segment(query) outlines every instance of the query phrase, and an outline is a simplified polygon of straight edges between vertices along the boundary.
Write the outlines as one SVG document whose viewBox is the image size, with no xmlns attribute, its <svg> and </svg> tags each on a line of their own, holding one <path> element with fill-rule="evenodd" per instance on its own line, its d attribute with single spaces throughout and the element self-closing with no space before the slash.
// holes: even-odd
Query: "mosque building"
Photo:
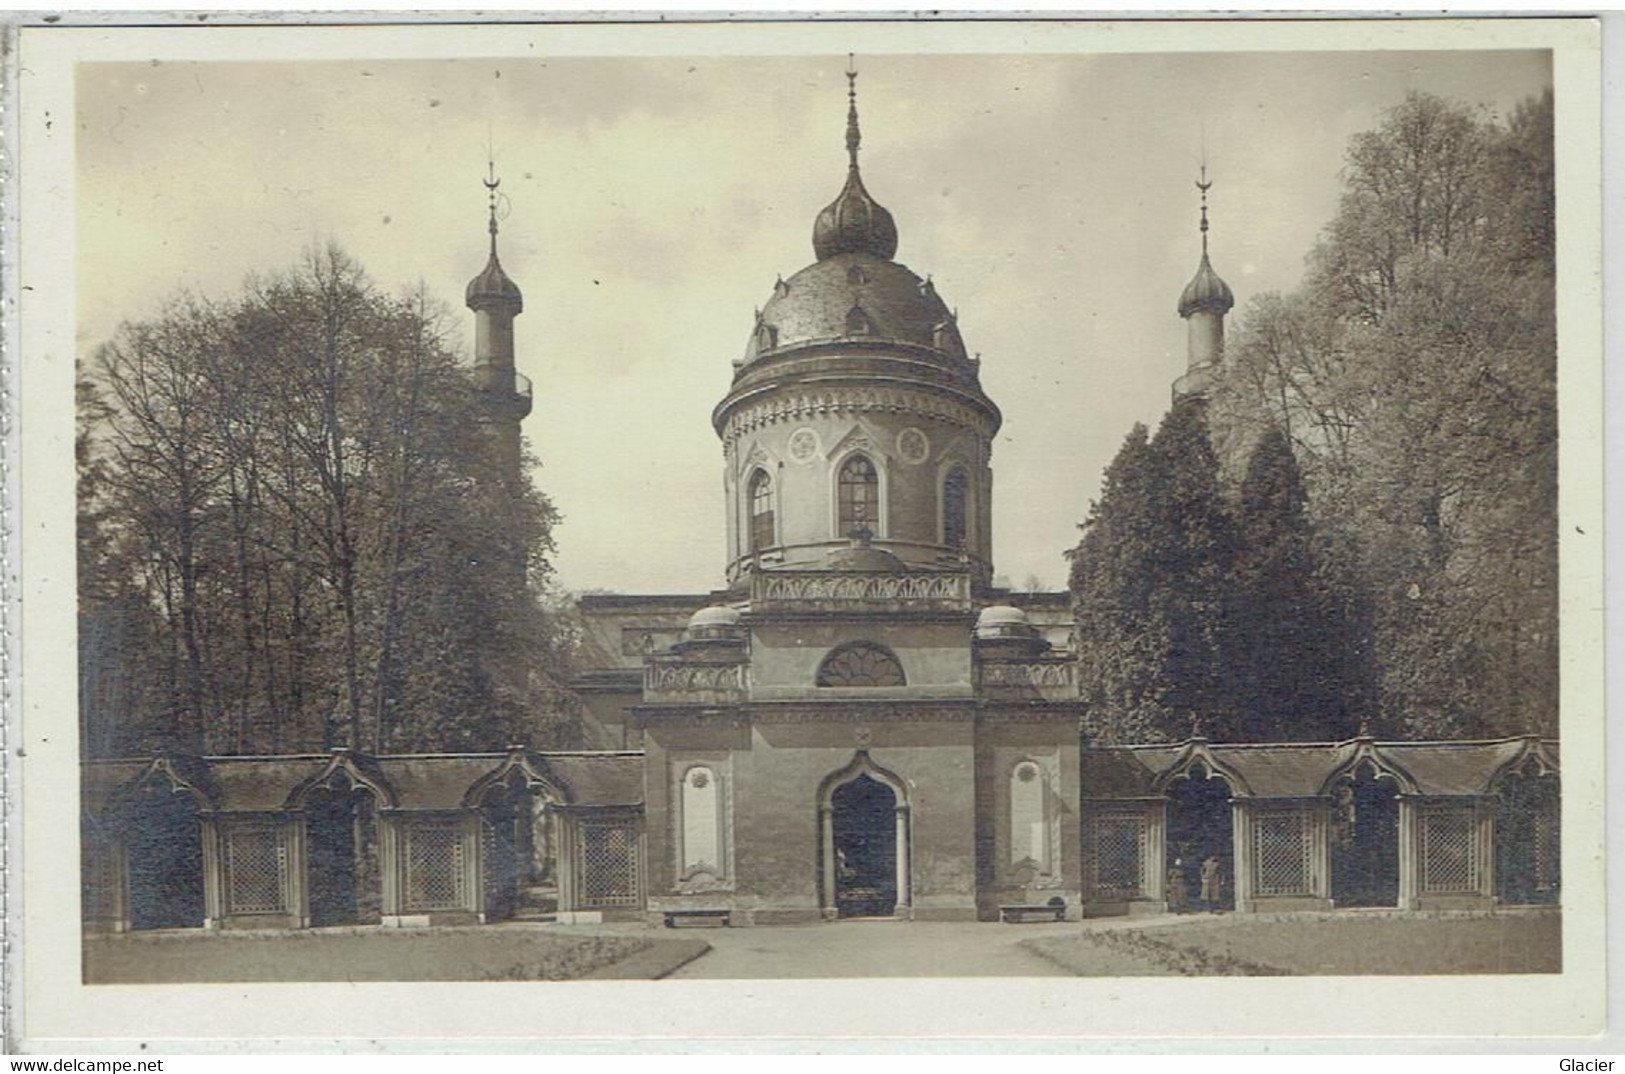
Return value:
<svg viewBox="0 0 1625 1074">
<path fill-rule="evenodd" d="M 813 262 L 771 286 L 711 419 L 724 457 L 727 539 L 722 588 L 706 594 L 582 597 L 588 668 L 573 683 L 588 711 L 592 750 L 376 757 L 354 752 L 268 758 L 155 758 L 85 765 L 86 925 L 97 929 L 468 923 L 520 918 L 582 923 L 616 917 L 680 924 L 760 925 L 864 917 L 981 921 L 1055 920 L 1179 909 L 1209 858 L 1222 881 L 1213 907 L 1247 912 L 1368 905 L 1427 910 L 1557 898 L 1556 744 L 1530 737 L 1493 742 L 1228 744 L 1204 741 L 1099 747 L 1083 740 L 1069 594 L 1011 592 L 995 587 L 991 447 L 1002 420 L 949 306 L 931 283 L 897 260 L 899 226 L 863 183 L 855 72 L 848 73 L 845 185 L 813 221 Z M 467 287 L 477 329 L 474 374 L 502 465 L 516 473 L 531 387 L 514 370 L 513 322 L 523 298 L 498 261 L 493 209 L 488 266 Z M 1209 260 L 1205 171 L 1199 268 L 1177 304 L 1189 327 L 1189 365 L 1174 396 L 1203 395 L 1223 354 L 1224 319 L 1235 299 Z"/>
</svg>

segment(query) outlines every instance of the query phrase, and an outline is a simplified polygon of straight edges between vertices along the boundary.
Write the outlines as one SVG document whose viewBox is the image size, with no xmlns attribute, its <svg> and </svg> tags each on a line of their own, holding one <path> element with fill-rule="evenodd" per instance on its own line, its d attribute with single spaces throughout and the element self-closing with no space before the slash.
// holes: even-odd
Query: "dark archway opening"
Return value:
<svg viewBox="0 0 1625 1074">
<path fill-rule="evenodd" d="M 1331 881 L 1334 904 L 1343 907 L 1396 907 L 1399 900 L 1399 790 L 1396 782 L 1368 763 L 1334 784 L 1331 824 Z"/>
<path fill-rule="evenodd" d="M 1508 905 L 1536 905 L 1557 903 L 1560 890 L 1560 791 L 1558 777 L 1552 774 L 1542 776 L 1513 774 L 1503 778 L 1498 787 L 1499 797 L 1496 824 L 1498 894 L 1502 903 Z"/>
<path fill-rule="evenodd" d="M 205 922 L 202 826 L 195 801 L 188 794 L 178 793 L 166 784 L 154 782 L 142 787 L 125 834 L 131 929 L 200 928 Z"/>
<path fill-rule="evenodd" d="M 836 909 L 841 917 L 894 915 L 898 900 L 897 797 L 891 788 L 865 774 L 835 789 L 831 801 L 831 817 L 834 851 Z"/>
<path fill-rule="evenodd" d="M 352 924 L 375 924 L 381 921 L 382 902 L 376 812 L 372 793 L 364 789 L 321 788 L 308 795 L 305 807 L 308 893 L 311 925 L 317 927 Z"/>
<path fill-rule="evenodd" d="M 550 920 L 559 909 L 556 846 L 553 811 L 548 808 L 548 798 L 516 770 L 502 783 L 490 787 L 480 800 L 484 887 L 484 909 L 487 922 L 513 919 Z"/>
<path fill-rule="evenodd" d="M 1191 909 L 1234 909 L 1232 793 L 1228 784 L 1198 763 L 1169 787 L 1166 849 L 1168 874 L 1165 892 L 1169 909 L 1177 913 Z M 1204 868 L 1210 881 L 1204 886 Z"/>
</svg>

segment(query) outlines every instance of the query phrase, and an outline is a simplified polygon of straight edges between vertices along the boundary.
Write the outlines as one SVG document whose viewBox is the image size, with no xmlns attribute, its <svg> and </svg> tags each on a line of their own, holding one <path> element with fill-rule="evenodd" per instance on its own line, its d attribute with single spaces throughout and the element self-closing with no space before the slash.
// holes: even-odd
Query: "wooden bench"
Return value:
<svg viewBox="0 0 1625 1074">
<path fill-rule="evenodd" d="M 1004 923 L 1025 923 L 1037 921 L 1048 921 L 1059 922 L 1064 920 L 1066 909 L 1064 902 L 1037 904 L 1009 904 L 1000 906 L 1000 920 Z"/>
<path fill-rule="evenodd" d="M 664 914 L 665 926 L 672 928 L 699 927 L 728 927 L 731 910 L 710 908 L 712 909 L 688 909 L 666 910 Z"/>
</svg>

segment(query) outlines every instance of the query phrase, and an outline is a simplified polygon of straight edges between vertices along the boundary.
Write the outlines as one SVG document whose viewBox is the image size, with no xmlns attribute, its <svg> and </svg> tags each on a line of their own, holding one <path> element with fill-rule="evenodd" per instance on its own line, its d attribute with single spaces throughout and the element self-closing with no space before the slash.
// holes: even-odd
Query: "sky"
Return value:
<svg viewBox="0 0 1625 1074">
<path fill-rule="evenodd" d="M 77 347 L 86 358 L 125 321 L 153 317 L 179 291 L 229 298 L 249 275 L 291 267 L 311 245 L 335 240 L 388 292 L 423 287 L 446 306 L 465 356 L 474 336 L 462 289 L 486 259 L 484 178 L 489 145 L 502 185 L 501 262 L 526 296 L 515 330 L 519 370 L 535 384 L 535 408 L 523 427 L 541 466 L 534 478 L 562 513 L 554 567 L 565 589 L 697 594 L 721 585 L 725 559 L 721 448 L 709 420 L 775 280 L 812 262 L 811 222 L 844 181 L 845 55 L 533 56 L 500 59 L 85 63 L 76 77 Z M 1064 586 L 1065 560 L 1106 466 L 1135 421 L 1156 426 L 1185 362 L 1185 327 L 1174 308 L 1199 259 L 1197 165 L 1205 149 L 1211 180 L 1212 262 L 1238 296 L 1232 324 L 1255 295 L 1295 288 L 1319 230 L 1336 211 L 1345 143 L 1413 90 L 1431 91 L 1503 114 L 1552 83 L 1547 51 L 926 55 L 874 52 L 859 57 L 864 183 L 899 225 L 898 261 L 933 279 L 981 363 L 983 387 L 1005 415 L 993 449 L 995 574 L 1015 585 Z"/>
</svg>

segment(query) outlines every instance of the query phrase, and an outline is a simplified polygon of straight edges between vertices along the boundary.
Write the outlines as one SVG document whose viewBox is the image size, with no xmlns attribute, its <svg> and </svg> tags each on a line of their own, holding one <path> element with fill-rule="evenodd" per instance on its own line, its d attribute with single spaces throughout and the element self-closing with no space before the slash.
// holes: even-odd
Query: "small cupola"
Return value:
<svg viewBox="0 0 1625 1074">
<path fill-rule="evenodd" d="M 1032 626 L 1026 613 L 1019 608 L 1009 605 L 990 605 L 980 612 L 972 634 L 979 658 L 1018 659 L 1042 655 L 1052 647 L 1038 629 Z"/>
<path fill-rule="evenodd" d="M 737 650 L 743 646 L 746 638 L 741 612 L 734 607 L 718 604 L 702 608 L 691 615 L 681 640 L 672 645 L 672 652 L 685 653 Z"/>
</svg>

